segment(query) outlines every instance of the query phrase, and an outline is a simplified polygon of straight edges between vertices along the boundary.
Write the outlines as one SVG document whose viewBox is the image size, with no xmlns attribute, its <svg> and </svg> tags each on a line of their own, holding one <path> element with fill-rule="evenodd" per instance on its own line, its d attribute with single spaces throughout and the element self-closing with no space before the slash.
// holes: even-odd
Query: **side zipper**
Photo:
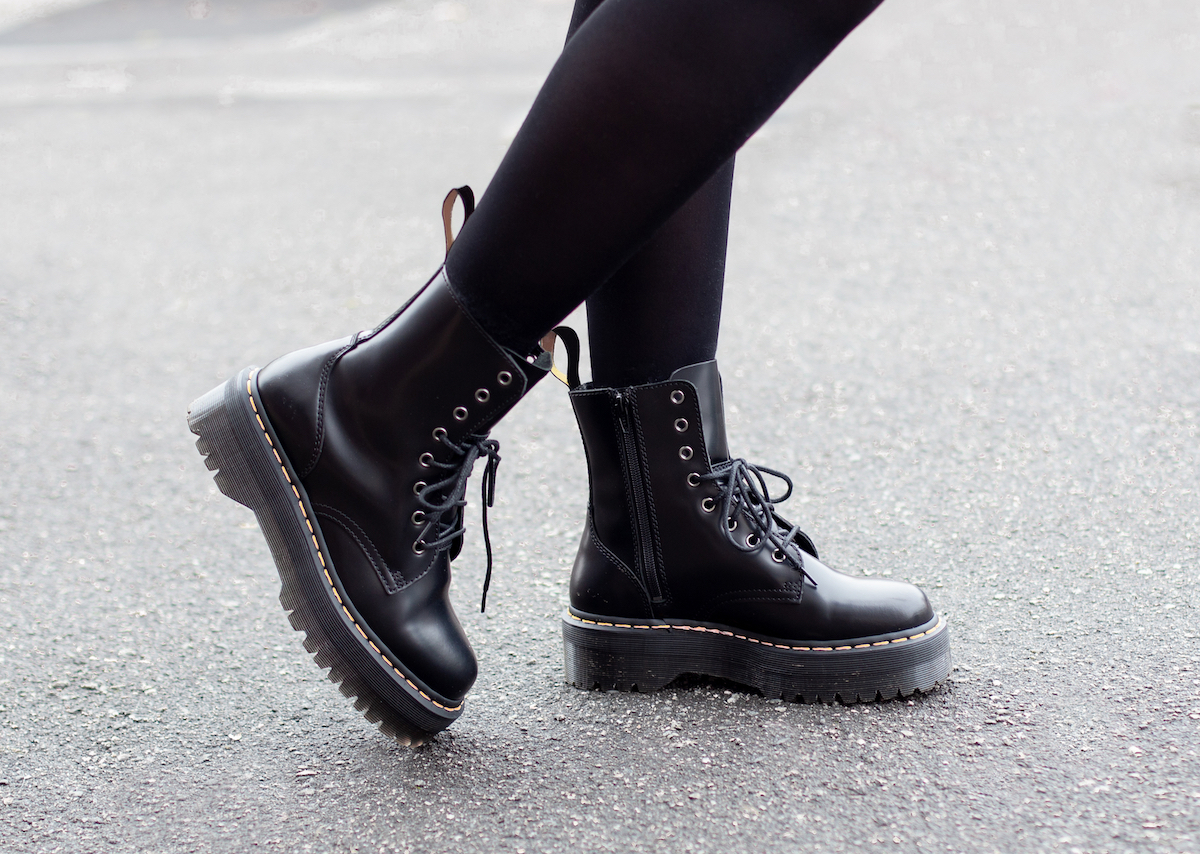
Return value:
<svg viewBox="0 0 1200 854">
<path fill-rule="evenodd" d="M 664 601 L 659 582 L 650 524 L 650 513 L 635 430 L 632 394 L 614 390 L 614 408 L 620 430 L 622 442 L 621 453 L 625 476 L 633 498 L 633 528 L 638 569 L 653 604 L 660 604 Z"/>
</svg>

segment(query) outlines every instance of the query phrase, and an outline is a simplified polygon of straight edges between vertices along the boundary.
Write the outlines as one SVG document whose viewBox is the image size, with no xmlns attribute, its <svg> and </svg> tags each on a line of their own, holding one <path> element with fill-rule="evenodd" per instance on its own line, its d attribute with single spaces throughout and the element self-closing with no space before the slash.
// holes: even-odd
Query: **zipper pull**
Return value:
<svg viewBox="0 0 1200 854">
<path fill-rule="evenodd" d="M 628 434 L 630 426 L 629 411 L 629 401 L 628 397 L 618 390 L 613 390 L 613 406 L 622 434 Z"/>
</svg>

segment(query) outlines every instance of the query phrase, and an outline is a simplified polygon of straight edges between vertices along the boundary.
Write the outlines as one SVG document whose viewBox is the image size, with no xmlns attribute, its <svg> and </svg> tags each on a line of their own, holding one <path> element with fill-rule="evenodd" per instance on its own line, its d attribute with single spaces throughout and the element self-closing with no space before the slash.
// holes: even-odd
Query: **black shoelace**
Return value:
<svg viewBox="0 0 1200 854">
<path fill-rule="evenodd" d="M 439 441 L 455 455 L 450 462 L 431 461 L 429 466 L 445 471 L 447 476 L 440 481 L 428 484 L 417 492 L 417 497 L 425 515 L 425 525 L 416 543 L 435 552 L 451 549 L 465 534 L 466 485 L 476 461 L 483 456 L 487 459 L 482 478 L 482 527 L 487 559 L 480 612 L 484 611 L 493 568 L 493 556 L 488 527 L 488 509 L 494 502 L 496 476 L 500 459 L 498 442 L 484 435 L 470 434 L 460 443 L 455 443 L 443 434 Z M 444 495 L 443 501 L 434 500 L 437 495 Z"/>
<path fill-rule="evenodd" d="M 798 538 L 807 539 L 799 527 L 782 518 L 775 510 L 775 504 L 785 502 L 793 493 L 793 482 L 786 474 L 764 466 L 756 466 L 738 458 L 718 463 L 710 473 L 699 475 L 699 481 L 715 483 L 721 490 L 720 507 L 725 536 L 740 551 L 751 552 L 762 546 L 764 541 L 775 549 L 773 556 L 777 561 L 789 563 L 816 587 L 816 580 L 805 571 Z M 783 496 L 771 497 L 763 474 L 768 474 L 783 481 L 787 488 Z M 752 529 L 752 533 L 743 539 L 736 537 L 730 524 L 737 521 L 739 513 Z"/>
</svg>

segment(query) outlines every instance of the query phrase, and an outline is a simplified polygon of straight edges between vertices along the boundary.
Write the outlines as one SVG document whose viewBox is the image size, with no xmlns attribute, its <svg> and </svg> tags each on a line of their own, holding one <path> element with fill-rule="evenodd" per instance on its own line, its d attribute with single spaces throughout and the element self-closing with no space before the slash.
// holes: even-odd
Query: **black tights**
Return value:
<svg viewBox="0 0 1200 854">
<path fill-rule="evenodd" d="M 801 82 L 882 0 L 604 0 L 578 0 L 567 44 L 475 212 L 448 256 L 448 277 L 470 311 L 494 337 L 517 351 L 529 351 L 545 332 L 587 298 L 594 380 L 601 385 L 633 384 L 663 378 L 675 368 L 716 354 L 734 154 Z"/>
</svg>

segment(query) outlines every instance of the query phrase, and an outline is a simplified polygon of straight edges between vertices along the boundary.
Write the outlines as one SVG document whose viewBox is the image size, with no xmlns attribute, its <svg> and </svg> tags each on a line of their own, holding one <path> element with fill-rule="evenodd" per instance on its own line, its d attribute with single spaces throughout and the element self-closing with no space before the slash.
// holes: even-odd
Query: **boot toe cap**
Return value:
<svg viewBox="0 0 1200 854">
<path fill-rule="evenodd" d="M 925 593 L 915 585 L 898 580 L 852 576 L 832 570 L 814 559 L 805 560 L 805 569 L 817 584 L 812 587 L 806 585 L 803 599 L 812 621 L 810 631 L 832 639 L 864 638 L 896 634 L 925 625 L 935 618 L 935 612 Z"/>
</svg>

